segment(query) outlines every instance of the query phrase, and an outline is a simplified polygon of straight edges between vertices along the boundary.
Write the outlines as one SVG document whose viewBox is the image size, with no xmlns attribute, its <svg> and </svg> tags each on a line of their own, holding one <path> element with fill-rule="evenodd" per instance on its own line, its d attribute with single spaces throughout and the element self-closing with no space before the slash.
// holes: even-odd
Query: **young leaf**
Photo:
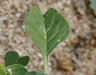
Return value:
<svg viewBox="0 0 96 75">
<path fill-rule="evenodd" d="M 4 68 L 4 64 L 0 64 L 0 68 Z"/>
<path fill-rule="evenodd" d="M 19 58 L 17 62 L 17 64 L 21 64 L 22 66 L 26 66 L 27 65 L 29 61 L 29 57 L 28 56 L 24 56 L 24 57 Z"/>
<path fill-rule="evenodd" d="M 48 75 L 41 72 L 37 72 L 33 71 L 31 72 L 27 72 L 23 75 Z"/>
<path fill-rule="evenodd" d="M 19 58 L 19 57 L 18 53 L 14 51 L 15 52 L 10 51 L 8 52 L 7 52 L 4 59 L 5 59 L 6 66 L 7 66 L 11 65 L 16 64 L 16 63 Z"/>
<path fill-rule="evenodd" d="M 27 33 L 33 41 L 39 48 L 44 58 L 45 56 L 48 57 L 50 55 L 53 50 L 57 45 L 58 44 L 63 41 L 69 36 L 70 32 L 69 24 L 67 22 L 63 16 L 56 10 L 52 8 L 47 11 L 47 12 L 44 16 L 44 18 L 40 12 L 40 10 L 35 6 L 33 6 L 29 13 L 27 15 L 25 19 L 25 29 Z"/>
<path fill-rule="evenodd" d="M 5 71 L 4 70 L 0 68 L 0 75 L 7 75 Z"/>
<path fill-rule="evenodd" d="M 10 74 L 15 75 L 23 75 L 27 72 L 28 72 L 24 67 L 18 64 L 14 64 L 16 65 L 11 65 L 5 68 L 7 69 L 4 69 L 8 72 L 10 72 Z"/>
<path fill-rule="evenodd" d="M 27 56 L 22 57 L 20 58 L 17 52 L 13 51 L 15 52 L 10 51 L 8 52 L 7 52 L 5 56 L 5 60 L 6 66 L 12 65 L 15 64 L 21 64 L 22 66 L 26 66 L 27 65 L 29 61 L 29 57 Z"/>
</svg>

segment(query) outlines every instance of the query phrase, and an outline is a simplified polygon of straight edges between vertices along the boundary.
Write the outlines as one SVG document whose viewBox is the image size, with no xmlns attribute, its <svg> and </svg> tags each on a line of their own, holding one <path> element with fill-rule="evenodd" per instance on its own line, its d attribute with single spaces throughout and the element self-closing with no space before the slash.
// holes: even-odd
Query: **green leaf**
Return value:
<svg viewBox="0 0 96 75">
<path fill-rule="evenodd" d="M 28 72 L 23 75 L 48 75 L 41 72 L 39 72 L 31 71 L 33 72 Z"/>
<path fill-rule="evenodd" d="M 28 14 L 27 15 L 25 19 L 25 29 L 27 33 L 28 33 L 30 37 L 33 41 L 39 48 L 41 52 L 43 55 L 43 57 L 46 53 L 47 55 L 47 46 L 46 48 L 47 43 L 46 32 L 44 23 L 42 14 L 41 14 L 39 9 L 38 8 L 34 6 L 33 8 L 32 6 L 32 8 Z"/>
<path fill-rule="evenodd" d="M 0 75 L 7 75 L 5 71 L 4 70 L 0 68 Z"/>
<path fill-rule="evenodd" d="M 22 57 L 20 58 L 17 52 L 13 51 L 15 52 L 10 51 L 8 52 L 7 52 L 5 56 L 5 60 L 6 66 L 12 65 L 15 64 L 21 64 L 22 66 L 26 66 L 27 65 L 29 61 L 29 57 L 27 56 Z"/>
<path fill-rule="evenodd" d="M 29 61 L 29 57 L 28 56 L 24 56 L 24 57 L 19 58 L 17 62 L 17 64 L 22 64 L 20 65 L 26 66 L 27 65 Z"/>
<path fill-rule="evenodd" d="M 48 57 L 50 54 L 57 45 L 58 44 L 63 41 L 69 36 L 70 32 L 70 28 L 68 23 L 64 17 L 56 10 L 52 8 L 48 10 L 44 16 L 45 20 L 45 24 L 47 36 L 47 47 Z"/>
<path fill-rule="evenodd" d="M 19 58 L 19 57 L 18 53 L 14 51 L 15 52 L 10 51 L 8 52 L 7 52 L 4 59 L 5 59 L 6 66 L 7 66 L 11 65 L 16 64 L 16 63 Z"/>
<path fill-rule="evenodd" d="M 33 6 L 29 13 L 27 15 L 25 19 L 25 29 L 27 33 L 30 37 L 40 50 L 44 58 L 46 55 L 46 58 L 50 55 L 53 50 L 59 43 L 63 41 L 69 36 L 70 32 L 69 24 L 68 23 L 62 15 L 56 10 L 52 8 L 48 10 L 46 14 L 45 13 L 44 18 L 40 12 L 40 10 L 35 6 Z"/>
<path fill-rule="evenodd" d="M 96 0 L 90 0 L 90 6 L 93 10 L 95 15 L 96 15 Z"/>
<path fill-rule="evenodd" d="M 13 75 L 9 72 L 7 72 L 7 75 Z"/>
<path fill-rule="evenodd" d="M 10 72 L 10 74 L 15 75 L 23 75 L 27 72 L 28 72 L 24 67 L 18 64 L 14 64 L 16 65 L 11 65 L 5 68 L 7 69 L 4 69 L 8 72 Z"/>
<path fill-rule="evenodd" d="M 4 68 L 4 64 L 0 64 L 0 68 Z"/>
</svg>

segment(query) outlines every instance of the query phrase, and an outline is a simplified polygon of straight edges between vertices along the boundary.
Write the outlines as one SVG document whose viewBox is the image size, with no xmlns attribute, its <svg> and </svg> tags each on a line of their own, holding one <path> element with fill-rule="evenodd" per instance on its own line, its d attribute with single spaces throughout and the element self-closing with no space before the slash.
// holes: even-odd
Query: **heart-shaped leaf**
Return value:
<svg viewBox="0 0 96 75">
<path fill-rule="evenodd" d="M 0 64 L 0 68 L 4 68 L 4 64 Z"/>
<path fill-rule="evenodd" d="M 16 65 L 11 65 L 5 68 L 7 69 L 4 69 L 12 75 L 23 75 L 27 72 L 28 72 L 24 67 L 18 64 L 14 64 Z"/>
<path fill-rule="evenodd" d="M 41 72 L 37 72 L 33 71 L 31 72 L 27 72 L 23 75 L 48 75 Z"/>
<path fill-rule="evenodd" d="M 15 64 L 21 64 L 22 66 L 26 66 L 27 65 L 29 61 L 29 57 L 27 56 L 22 57 L 20 58 L 17 52 L 13 51 L 15 52 L 10 51 L 8 52 L 7 52 L 5 56 L 5 60 L 6 66 L 12 65 Z"/>
<path fill-rule="evenodd" d="M 33 41 L 39 48 L 44 58 L 49 56 L 53 50 L 57 45 L 58 44 L 63 41 L 69 36 L 70 32 L 69 24 L 67 22 L 63 16 L 56 10 L 52 8 L 48 10 L 46 14 L 43 16 L 42 15 L 40 12 L 40 10 L 35 6 L 33 6 L 29 13 L 27 15 L 25 19 L 25 29 L 27 33 Z"/>
<path fill-rule="evenodd" d="M 0 75 L 7 75 L 5 71 L 4 70 L 0 68 Z"/>
</svg>

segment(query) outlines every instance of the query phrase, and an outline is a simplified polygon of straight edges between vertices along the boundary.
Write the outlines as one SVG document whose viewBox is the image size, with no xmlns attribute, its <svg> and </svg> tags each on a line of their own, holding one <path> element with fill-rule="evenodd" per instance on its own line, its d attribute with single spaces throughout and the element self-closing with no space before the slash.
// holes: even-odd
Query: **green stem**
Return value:
<svg viewBox="0 0 96 75">
<path fill-rule="evenodd" d="M 46 55 L 44 58 L 44 71 L 47 75 L 48 65 L 48 57 Z"/>
</svg>

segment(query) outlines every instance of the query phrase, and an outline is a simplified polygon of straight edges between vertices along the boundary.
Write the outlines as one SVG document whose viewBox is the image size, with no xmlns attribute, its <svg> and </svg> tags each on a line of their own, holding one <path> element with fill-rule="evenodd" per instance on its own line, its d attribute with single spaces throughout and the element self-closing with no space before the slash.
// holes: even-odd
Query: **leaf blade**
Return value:
<svg viewBox="0 0 96 75">
<path fill-rule="evenodd" d="M 19 57 L 18 53 L 14 51 L 15 52 L 10 51 L 6 53 L 4 58 L 6 65 L 7 66 L 11 65 L 16 64 L 16 63 L 19 58 Z"/>
<path fill-rule="evenodd" d="M 96 15 L 96 0 L 90 0 L 90 6 L 93 10 L 95 15 Z"/>
<path fill-rule="evenodd" d="M 4 70 L 0 68 L 0 75 L 7 75 L 5 71 Z"/>
<path fill-rule="evenodd" d="M 45 27 L 42 14 L 41 14 L 39 9 L 35 6 L 33 7 L 32 8 L 28 14 L 26 15 L 25 22 L 25 29 L 27 33 L 33 41 L 37 46 L 37 48 L 38 46 L 43 56 L 44 56 L 48 53 L 47 52 L 46 42 L 47 44 L 46 39 L 46 34 Z M 41 45 L 41 43 L 42 43 L 42 44 Z"/>
<path fill-rule="evenodd" d="M 29 61 L 29 57 L 28 56 L 24 56 L 24 57 L 19 58 L 16 64 L 21 64 L 22 66 L 26 66 L 27 65 Z"/>
<path fill-rule="evenodd" d="M 62 15 L 56 10 L 52 8 L 48 10 L 44 16 L 45 18 L 45 24 L 47 32 L 47 43 L 48 57 L 50 55 L 53 50 L 59 43 L 63 41 L 69 36 L 70 32 L 70 28 L 68 23 Z M 55 22 L 50 24 L 52 25 L 48 26 L 50 23 L 46 22 L 51 20 L 52 23 L 52 20 L 50 19 L 55 18 L 53 19 L 54 21 Z M 52 14 L 53 13 L 55 14 Z"/>
<path fill-rule="evenodd" d="M 4 64 L 0 64 L 0 68 L 4 68 Z"/>
<path fill-rule="evenodd" d="M 30 58 L 28 57 L 30 56 L 19 57 L 19 54 L 18 53 L 14 51 L 15 52 L 10 51 L 6 53 L 4 58 L 6 65 L 7 66 L 17 64 L 21 64 L 19 65 L 26 66 L 28 63 Z"/>
<path fill-rule="evenodd" d="M 5 68 L 6 71 L 13 75 L 23 75 L 27 72 L 28 72 L 24 67 L 18 64 L 14 64 L 16 65 L 11 65 Z"/>
<path fill-rule="evenodd" d="M 39 17 L 42 16 L 39 10 L 40 9 L 35 8 L 37 7 L 32 7 L 32 8 L 28 14 L 27 15 L 25 19 L 25 29 L 27 33 L 30 37 L 40 50 L 44 58 L 45 56 L 48 57 L 50 55 L 53 50 L 59 43 L 63 41 L 69 36 L 70 32 L 70 28 L 68 23 L 64 17 L 56 10 L 53 8 L 50 9 L 45 13 L 44 18 L 45 19 L 43 22 L 43 17 Z M 35 10 L 35 12 L 39 11 L 39 14 L 34 13 Z M 37 17 L 38 15 L 38 18 L 40 19 L 35 18 Z M 36 15 L 37 15 L 37 16 L 33 16 Z M 41 22 L 42 20 L 42 24 Z"/>
</svg>

